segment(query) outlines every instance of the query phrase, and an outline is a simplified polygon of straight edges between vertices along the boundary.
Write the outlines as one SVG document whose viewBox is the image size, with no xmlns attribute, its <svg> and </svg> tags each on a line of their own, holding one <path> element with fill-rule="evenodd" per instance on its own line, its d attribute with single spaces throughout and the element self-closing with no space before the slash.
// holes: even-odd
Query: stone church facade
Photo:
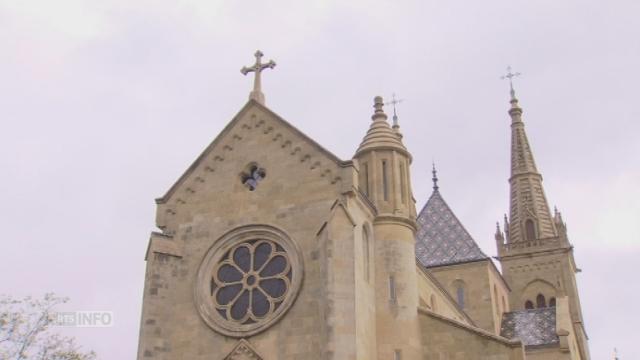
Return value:
<svg viewBox="0 0 640 360">
<path fill-rule="evenodd" d="M 339 159 L 265 106 L 259 74 L 276 63 L 261 63 L 259 51 L 256 64 L 242 73 L 255 72 L 254 89 L 248 102 L 162 198 L 157 199 L 157 232 L 152 232 L 148 247 L 138 359 L 390 359 L 589 359 L 586 331 L 584 327 L 575 276 L 578 271 L 560 212 L 551 214 L 521 117 L 522 111 L 512 89 L 511 102 L 511 205 L 502 229 L 498 226 L 495 237 L 502 274 L 482 251 L 443 199 L 434 168 L 434 191 L 420 214 L 416 211 L 411 182 L 412 153 L 404 146 L 397 122 L 389 123 L 380 97 L 375 98 L 371 125 L 350 161 Z"/>
</svg>

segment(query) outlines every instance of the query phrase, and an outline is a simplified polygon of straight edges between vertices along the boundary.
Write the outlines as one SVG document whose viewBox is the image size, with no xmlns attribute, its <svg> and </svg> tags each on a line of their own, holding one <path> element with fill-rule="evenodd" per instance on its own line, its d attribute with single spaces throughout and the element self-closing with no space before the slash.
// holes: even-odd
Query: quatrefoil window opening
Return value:
<svg viewBox="0 0 640 360">
<path fill-rule="evenodd" d="M 269 240 L 251 240 L 236 245 L 226 253 L 214 269 L 211 281 L 211 298 L 217 312 L 226 320 L 244 324 L 252 324 L 273 314 L 283 302 L 291 286 L 292 274 L 291 264 L 284 249 L 276 243 Z"/>
<path fill-rule="evenodd" d="M 266 171 L 262 168 L 258 167 L 258 165 L 254 164 L 249 164 L 247 171 L 243 172 L 241 176 L 242 183 L 251 191 L 254 191 L 257 187 L 259 182 L 266 177 Z"/>
</svg>

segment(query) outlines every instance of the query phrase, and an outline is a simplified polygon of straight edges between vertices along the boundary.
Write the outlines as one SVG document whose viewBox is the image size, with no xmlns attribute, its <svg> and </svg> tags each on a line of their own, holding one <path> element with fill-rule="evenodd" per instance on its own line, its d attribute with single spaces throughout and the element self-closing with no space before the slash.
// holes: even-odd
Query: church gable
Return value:
<svg viewBox="0 0 640 360">
<path fill-rule="evenodd" d="M 158 203 L 157 222 L 163 232 L 152 237 L 149 252 L 172 256 L 171 261 L 175 268 L 159 275 L 166 286 L 161 299 L 152 293 L 145 302 L 145 315 L 156 319 L 158 325 L 191 340 L 172 344 L 174 354 L 190 354 L 192 344 L 202 344 L 211 353 L 216 353 L 231 338 L 245 338 L 266 354 L 292 354 L 321 353 L 327 339 L 322 337 L 328 298 L 317 295 L 327 292 L 327 243 L 317 237 L 324 223 L 341 235 L 336 240 L 353 239 L 353 221 L 340 203 L 336 203 L 345 189 L 352 189 L 355 169 L 350 162 L 342 161 L 262 105 L 250 99 L 248 103 Z M 150 256 L 148 268 L 152 276 L 167 265 Z M 245 359 L 247 352 L 229 354 L 229 359 Z M 289 339 L 285 344 L 276 344 L 277 337 Z M 149 331 L 144 339 L 152 339 L 154 333 Z M 345 251 L 334 251 L 342 256 L 347 256 Z M 170 312 L 158 311 L 170 307 Z M 348 264 L 348 257 L 340 262 Z"/>
<path fill-rule="evenodd" d="M 299 172 L 292 169 L 298 168 L 315 178 L 337 188 L 342 184 L 343 179 L 350 179 L 350 175 L 342 175 L 346 168 L 351 167 L 351 161 L 343 161 L 258 102 L 251 99 L 162 198 L 155 199 L 158 205 L 157 223 L 160 228 L 165 228 L 182 208 L 195 201 L 200 201 L 212 182 L 229 181 L 244 184 L 248 187 L 259 185 L 261 178 L 272 178 L 277 174 L 263 168 L 265 160 L 277 159 L 279 163 L 286 162 L 288 168 L 280 172 L 279 176 L 289 176 Z M 262 157 L 263 163 L 255 161 Z M 222 190 L 220 186 L 216 186 L 217 191 Z"/>
</svg>

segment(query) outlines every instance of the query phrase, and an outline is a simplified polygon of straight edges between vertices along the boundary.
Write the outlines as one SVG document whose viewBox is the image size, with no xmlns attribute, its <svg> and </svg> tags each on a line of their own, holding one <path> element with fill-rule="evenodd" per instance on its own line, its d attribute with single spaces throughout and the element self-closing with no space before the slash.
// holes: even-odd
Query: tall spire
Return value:
<svg viewBox="0 0 640 360">
<path fill-rule="evenodd" d="M 510 100 L 511 106 L 508 112 L 512 119 L 511 126 L 512 131 L 511 138 L 511 176 L 509 180 L 511 189 L 510 209 L 508 238 L 508 242 L 515 242 L 555 237 L 557 233 L 554 221 L 552 219 L 542 184 L 542 177 L 537 168 L 531 147 L 526 134 L 522 116 L 523 112 L 518 103 L 513 86 L 513 79 L 521 73 L 513 73 L 511 67 L 507 67 L 508 73 L 501 78 L 510 80 Z"/>
<path fill-rule="evenodd" d="M 259 50 L 257 50 L 254 55 L 256 59 L 256 61 L 254 65 L 250 67 L 243 67 L 240 72 L 244 75 L 250 72 L 255 72 L 253 91 L 250 93 L 249 98 L 255 100 L 264 106 L 265 103 L 265 99 L 264 95 L 261 90 L 261 75 L 262 71 L 268 68 L 273 69 L 277 64 L 272 60 L 266 63 L 262 63 L 261 59 L 264 54 Z"/>
</svg>

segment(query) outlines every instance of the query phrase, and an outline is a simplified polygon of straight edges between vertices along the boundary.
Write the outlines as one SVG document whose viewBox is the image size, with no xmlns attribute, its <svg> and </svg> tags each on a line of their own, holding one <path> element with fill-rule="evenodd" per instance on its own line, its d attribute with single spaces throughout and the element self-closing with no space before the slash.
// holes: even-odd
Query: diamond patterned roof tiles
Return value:
<svg viewBox="0 0 640 360">
<path fill-rule="evenodd" d="M 417 219 L 418 230 L 416 234 L 416 243 L 415 248 L 416 256 L 422 265 L 426 267 L 432 267 L 488 259 L 458 219 L 442 197 L 439 191 L 435 190 L 420 213 Z"/>
<path fill-rule="evenodd" d="M 501 336 L 510 339 L 518 338 L 526 346 L 557 344 L 559 340 L 556 330 L 556 307 L 544 308 L 515 311 L 503 314 L 501 328 Z"/>
</svg>

